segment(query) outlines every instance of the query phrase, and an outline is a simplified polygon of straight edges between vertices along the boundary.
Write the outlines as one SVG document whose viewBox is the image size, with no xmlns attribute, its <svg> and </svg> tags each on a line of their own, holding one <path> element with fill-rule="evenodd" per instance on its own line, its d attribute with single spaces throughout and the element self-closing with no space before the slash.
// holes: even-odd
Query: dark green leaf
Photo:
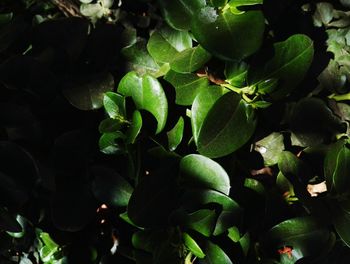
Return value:
<svg viewBox="0 0 350 264">
<path fill-rule="evenodd" d="M 13 13 L 4 13 L 0 14 L 0 26 L 2 26 L 6 24 L 11 21 L 13 17 Z"/>
<path fill-rule="evenodd" d="M 218 86 L 210 86 L 202 89 L 195 98 L 192 105 L 191 112 L 191 121 L 193 137 L 196 145 L 198 141 L 198 137 L 204 121 L 208 113 L 216 101 L 223 95 L 225 91 L 222 87 Z"/>
<path fill-rule="evenodd" d="M 231 0 L 229 3 L 230 9 L 232 13 L 237 14 L 241 14 L 245 12 L 241 10 L 240 11 L 240 7 L 255 5 L 259 4 L 263 4 L 263 0 Z"/>
<path fill-rule="evenodd" d="M 255 114 L 251 106 L 241 99 L 240 96 L 232 92 L 229 92 L 218 99 L 207 115 L 200 130 L 197 143 L 198 151 L 203 155 L 213 158 L 225 156 L 237 150 L 247 142 L 255 131 L 256 123 L 256 119 Z"/>
<path fill-rule="evenodd" d="M 279 169 L 282 173 L 282 174 L 288 178 L 290 176 L 296 176 L 300 175 L 302 168 L 302 164 L 300 160 L 292 153 L 288 151 L 284 151 L 280 154 L 278 164 Z"/>
<path fill-rule="evenodd" d="M 156 134 L 157 133 L 161 132 L 165 126 L 167 118 L 168 110 L 168 104 L 166 96 L 162 87 L 158 80 L 151 76 L 147 74 L 145 74 L 141 77 L 138 76 L 136 72 L 130 72 L 124 76 L 120 82 L 118 88 L 118 92 L 126 96 L 131 96 L 136 105 L 137 108 L 149 111 L 156 119 L 158 123 Z"/>
<path fill-rule="evenodd" d="M 250 85 L 257 84 L 265 80 L 273 78 L 280 80 L 280 87 L 270 94 L 275 99 L 279 99 L 286 96 L 301 82 L 308 70 L 313 59 L 314 50 L 313 45 L 313 41 L 305 35 L 297 34 L 290 37 L 285 41 L 276 43 L 274 46 L 274 56 L 271 60 L 264 64 L 263 68 L 253 69 L 248 72 L 248 81 Z"/>
<path fill-rule="evenodd" d="M 184 0 L 180 1 L 168 0 L 159 0 L 159 1 L 163 15 L 167 23 L 172 27 L 179 30 L 188 30 L 190 27 L 190 23 L 193 15 L 202 7 L 206 5 L 206 0 Z"/>
<path fill-rule="evenodd" d="M 124 153 L 124 149 L 122 145 L 121 146 L 119 142 L 116 141 L 120 140 L 124 140 L 125 139 L 125 135 L 119 131 L 112 133 L 106 133 L 101 136 L 99 140 L 99 145 L 100 151 L 106 154 L 119 154 Z"/>
<path fill-rule="evenodd" d="M 184 129 L 184 120 L 181 116 L 178 121 L 174 127 L 168 132 L 167 133 L 169 150 L 172 151 L 174 151 L 181 142 L 183 137 Z"/>
<path fill-rule="evenodd" d="M 192 40 L 188 32 L 184 31 L 179 31 L 171 29 L 167 27 L 163 27 L 152 34 L 147 44 L 147 48 L 149 53 L 155 60 L 160 62 L 167 63 L 173 60 L 174 56 L 175 56 L 180 52 L 184 50 L 192 47 Z"/>
<path fill-rule="evenodd" d="M 180 219 L 181 224 L 190 229 L 194 230 L 207 237 L 211 236 L 214 230 L 215 226 L 216 218 L 216 214 L 214 210 L 205 209 L 201 209 L 192 213 L 186 214 L 183 215 L 181 221 Z"/>
<path fill-rule="evenodd" d="M 169 82 L 174 86 L 176 93 L 176 98 L 175 103 L 181 105 L 192 105 L 193 102 L 198 93 L 206 87 L 208 87 L 209 83 L 208 79 L 204 77 L 199 77 L 195 74 L 190 73 L 186 74 L 178 73 L 174 71 L 170 71 L 165 75 L 164 79 Z"/>
<path fill-rule="evenodd" d="M 95 178 L 92 184 L 92 190 L 95 196 L 99 201 L 108 205 L 114 206 L 116 207 L 127 206 L 132 193 L 133 189 L 129 183 L 122 177 L 116 172 L 111 169 L 100 166 L 94 166 L 91 170 Z"/>
<path fill-rule="evenodd" d="M 122 121 L 122 120 L 111 118 L 107 118 L 102 121 L 99 126 L 99 132 L 102 133 L 110 133 L 115 132 L 119 130 L 124 126 L 125 122 Z"/>
<path fill-rule="evenodd" d="M 196 242 L 190 235 L 185 232 L 183 232 L 182 236 L 184 243 L 184 244 L 196 257 L 200 258 L 204 258 L 205 256 L 205 255 L 202 250 Z"/>
<path fill-rule="evenodd" d="M 20 224 L 17 221 L 15 216 L 14 216 L 4 208 L 0 207 L 0 228 L 2 231 L 17 232 L 15 233 L 22 232 L 22 228 Z"/>
<path fill-rule="evenodd" d="M 235 15 L 229 10 L 221 12 L 216 11 L 213 7 L 204 7 L 194 15 L 191 25 L 191 29 L 197 41 L 207 50 L 217 57 L 226 60 L 240 60 L 251 55 L 257 51 L 262 43 L 262 39 L 265 27 L 264 17 L 261 11 L 249 11 L 239 15 Z"/>
<path fill-rule="evenodd" d="M 174 56 L 170 63 L 170 68 L 174 71 L 181 73 L 190 73 L 195 71 L 199 69 L 204 66 L 204 64 L 210 60 L 211 56 L 210 54 L 199 45 L 195 47 L 187 49 L 179 53 Z"/>
<path fill-rule="evenodd" d="M 77 108 L 81 110 L 90 110 L 97 109 L 103 106 L 103 102 L 104 94 L 109 91 L 112 91 L 114 87 L 114 77 L 110 74 L 98 74 L 100 75 L 91 76 L 75 80 L 64 89 L 63 93 L 70 103 Z"/>
<path fill-rule="evenodd" d="M 204 156 L 195 154 L 190 154 L 181 159 L 180 166 L 180 179 L 186 187 L 198 187 L 207 188 L 219 191 L 227 195 L 229 194 L 230 188 L 230 181 L 229 177 L 226 172 L 219 164 L 212 160 Z"/>
</svg>

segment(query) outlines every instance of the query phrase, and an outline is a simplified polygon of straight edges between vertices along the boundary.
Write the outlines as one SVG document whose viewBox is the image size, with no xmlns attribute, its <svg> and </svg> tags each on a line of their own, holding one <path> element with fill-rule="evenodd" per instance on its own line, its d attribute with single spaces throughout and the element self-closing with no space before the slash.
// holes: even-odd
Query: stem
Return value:
<svg viewBox="0 0 350 264">
<path fill-rule="evenodd" d="M 50 0 L 57 8 L 61 10 L 62 13 L 64 13 L 64 15 L 68 17 L 72 16 L 77 17 L 83 17 L 81 13 L 80 14 L 80 9 L 79 4 L 75 3 L 75 1 L 73 0 Z"/>
<path fill-rule="evenodd" d="M 336 101 L 341 101 L 350 100 L 350 93 L 346 93 L 348 94 L 335 95 L 337 94 L 332 94 L 327 97 L 330 99 L 332 99 Z"/>
<path fill-rule="evenodd" d="M 226 83 L 222 84 L 221 85 L 221 86 L 226 88 L 230 90 L 239 94 L 242 94 L 242 89 L 238 88 Z"/>
</svg>

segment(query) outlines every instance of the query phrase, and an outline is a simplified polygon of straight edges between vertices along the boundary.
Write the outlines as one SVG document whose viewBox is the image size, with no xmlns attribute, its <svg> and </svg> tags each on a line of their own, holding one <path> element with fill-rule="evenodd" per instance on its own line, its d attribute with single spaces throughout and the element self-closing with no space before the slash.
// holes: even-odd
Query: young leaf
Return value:
<svg viewBox="0 0 350 264">
<path fill-rule="evenodd" d="M 211 56 L 210 54 L 199 45 L 195 47 L 187 49 L 179 53 L 174 56 L 170 63 L 170 67 L 173 71 L 181 73 L 190 73 L 195 71 L 201 68 L 204 64 L 210 60 Z"/>
<path fill-rule="evenodd" d="M 170 71 L 165 75 L 164 79 L 173 85 L 175 89 L 176 95 L 175 103 L 179 105 L 192 105 L 195 98 L 199 92 L 209 85 L 208 79 L 204 77 L 199 77 L 195 74 L 190 73 L 186 74 L 178 73 L 174 71 Z"/>
<path fill-rule="evenodd" d="M 196 144 L 197 144 L 200 131 L 204 121 L 208 113 L 216 101 L 223 95 L 225 91 L 222 87 L 218 86 L 210 86 L 202 89 L 195 98 L 192 105 L 191 112 L 191 122 L 193 137 Z"/>
<path fill-rule="evenodd" d="M 274 56 L 271 60 L 267 62 L 263 68 L 252 68 L 248 73 L 248 82 L 250 85 L 257 84 L 265 80 L 273 78 L 278 79 L 281 84 L 279 88 L 270 94 L 275 99 L 279 99 L 286 96 L 301 82 L 308 70 L 312 62 L 314 53 L 313 42 L 307 35 L 297 34 L 290 37 L 285 41 L 276 43 L 274 46 Z"/>
<path fill-rule="evenodd" d="M 183 137 L 184 127 L 184 120 L 181 116 L 178 121 L 174 127 L 168 132 L 167 133 L 169 150 L 172 151 L 174 151 L 181 142 Z"/>
<path fill-rule="evenodd" d="M 191 27 L 192 32 L 196 40 L 207 50 L 220 59 L 233 61 L 243 59 L 253 54 L 260 48 L 265 27 L 264 17 L 261 11 L 248 11 L 240 15 L 235 15 L 229 10 L 218 13 L 213 7 L 204 7 L 193 16 Z"/>
<path fill-rule="evenodd" d="M 200 130 L 197 143 L 198 151 L 203 155 L 213 158 L 225 156 L 235 151 L 245 144 L 249 140 L 253 133 L 254 133 L 257 121 L 252 107 L 243 101 L 240 96 L 232 92 L 229 92 L 218 99 L 207 115 Z"/>
<path fill-rule="evenodd" d="M 138 76 L 136 72 L 130 72 L 124 76 L 120 82 L 118 88 L 118 92 L 126 96 L 131 96 L 136 105 L 137 108 L 149 111 L 156 119 L 158 123 L 156 133 L 161 132 L 165 126 L 168 112 L 168 103 L 163 89 L 161 85 L 158 80 L 151 76 L 146 74 L 141 77 Z"/>
<path fill-rule="evenodd" d="M 196 257 L 200 258 L 204 258 L 205 256 L 205 255 L 202 250 L 196 242 L 190 235 L 185 232 L 183 232 L 182 236 L 184 243 L 184 244 Z"/>
<path fill-rule="evenodd" d="M 216 190 L 225 194 L 228 195 L 230 190 L 230 181 L 229 177 L 226 172 L 219 164 L 212 160 L 204 156 L 195 154 L 190 154 L 181 159 L 180 166 L 180 180 L 186 186 L 190 187 L 190 186 Z"/>
</svg>

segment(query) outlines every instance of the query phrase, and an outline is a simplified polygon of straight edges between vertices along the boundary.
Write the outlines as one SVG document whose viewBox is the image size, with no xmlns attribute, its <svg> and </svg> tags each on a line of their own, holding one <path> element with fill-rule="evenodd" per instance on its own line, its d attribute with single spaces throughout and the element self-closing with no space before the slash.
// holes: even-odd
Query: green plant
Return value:
<svg viewBox="0 0 350 264">
<path fill-rule="evenodd" d="M 343 1 L 333 4 L 320 2 L 315 4 L 286 0 L 277 5 L 267 0 L 232 0 L 86 1 L 32 1 L 0 3 L 0 118 L 1 122 L 0 161 L 0 263 L 216 263 L 345 263 L 350 257 L 348 167 L 349 163 L 348 46 L 349 15 Z M 301 21 L 300 27 L 288 28 L 290 18 Z"/>
</svg>

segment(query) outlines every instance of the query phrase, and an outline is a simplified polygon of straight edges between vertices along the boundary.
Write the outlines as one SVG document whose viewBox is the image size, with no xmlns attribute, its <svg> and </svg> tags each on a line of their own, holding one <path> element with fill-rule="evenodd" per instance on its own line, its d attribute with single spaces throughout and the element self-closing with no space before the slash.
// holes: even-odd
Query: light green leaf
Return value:
<svg viewBox="0 0 350 264">
<path fill-rule="evenodd" d="M 89 17 L 94 21 L 95 21 L 100 18 L 102 18 L 104 14 L 104 10 L 102 6 L 100 4 L 96 3 L 97 4 L 81 4 L 80 6 L 80 10 L 81 14 L 87 17 Z"/>
<path fill-rule="evenodd" d="M 171 29 L 167 27 L 163 27 L 157 31 L 152 34 L 147 44 L 148 51 L 153 58 L 157 61 L 165 63 L 172 61 L 174 57 L 180 52 L 184 50 L 192 47 L 192 40 L 188 32 L 184 31 L 179 31 Z"/>
<path fill-rule="evenodd" d="M 210 54 L 199 45 L 195 47 L 187 49 L 175 55 L 170 63 L 170 68 L 174 71 L 181 73 L 190 73 L 195 71 L 199 69 L 204 66 L 204 64 L 210 60 L 211 56 Z"/>
<path fill-rule="evenodd" d="M 218 86 L 210 86 L 202 89 L 195 98 L 192 105 L 191 112 L 191 122 L 193 137 L 196 145 L 198 141 L 198 137 L 202 127 L 204 121 L 208 113 L 215 103 L 226 91 L 222 87 Z"/>
<path fill-rule="evenodd" d="M 271 166 L 277 164 L 279 158 L 279 154 L 284 150 L 284 138 L 282 134 L 281 133 L 273 132 L 268 136 L 260 140 L 255 143 L 255 150 L 260 153 L 263 157 L 265 166 Z"/>
<path fill-rule="evenodd" d="M 196 257 L 200 258 L 204 258 L 205 256 L 205 255 L 202 250 L 197 243 L 190 235 L 185 232 L 183 232 L 182 237 L 185 245 Z"/>
<path fill-rule="evenodd" d="M 169 150 L 172 151 L 174 151 L 181 142 L 183 137 L 184 129 L 184 121 L 183 117 L 180 117 L 178 121 L 174 127 L 168 132 L 167 133 Z"/>
<path fill-rule="evenodd" d="M 124 76 L 120 82 L 118 88 L 118 92 L 126 96 L 131 96 L 136 105 L 137 109 L 141 109 L 149 111 L 156 119 L 158 123 L 156 133 L 161 132 L 165 126 L 167 118 L 168 110 L 168 103 L 163 89 L 161 85 L 158 80 L 148 74 L 144 74 L 142 77 L 138 76 L 136 72 L 130 72 Z"/>
<path fill-rule="evenodd" d="M 218 12 L 212 7 L 204 7 L 193 16 L 191 27 L 192 32 L 196 40 L 207 50 L 215 56 L 221 59 L 233 61 L 243 59 L 255 53 L 260 47 L 262 42 L 265 25 L 263 13 L 260 11 L 248 11 L 240 15 L 235 15 L 229 10 Z"/>
<path fill-rule="evenodd" d="M 240 96 L 232 92 L 229 92 L 216 101 L 214 105 L 210 110 L 204 121 L 199 133 L 197 144 L 198 150 L 200 154 L 213 158 L 221 157 L 229 154 L 235 151 L 245 144 L 246 144 L 252 135 L 254 133 L 257 121 L 255 115 L 254 109 L 248 104 L 242 100 Z"/>
<path fill-rule="evenodd" d="M 131 124 L 126 133 L 126 143 L 129 144 L 134 144 L 136 140 L 136 139 L 140 132 L 143 124 L 142 119 L 141 113 L 137 110 L 135 110 L 132 117 Z"/>
<path fill-rule="evenodd" d="M 231 0 L 228 4 L 230 7 L 231 12 L 235 14 L 244 14 L 242 13 L 246 12 L 239 9 L 241 7 L 254 5 L 263 4 L 263 0 Z"/>
<path fill-rule="evenodd" d="M 125 107 L 125 101 L 124 97 L 119 94 L 112 92 L 108 92 L 104 94 L 103 103 L 105 109 L 110 118 L 115 118 L 121 115 L 124 117 L 126 116 Z"/>
<path fill-rule="evenodd" d="M 190 154 L 181 159 L 180 166 L 180 181 L 183 182 L 184 186 L 188 186 L 206 188 L 216 190 L 225 194 L 228 195 L 230 190 L 230 181 L 229 177 L 224 169 L 216 162 L 204 156 L 196 154 Z"/>
<path fill-rule="evenodd" d="M 173 85 L 175 89 L 176 95 L 175 103 L 179 105 L 192 105 L 193 102 L 198 93 L 206 87 L 208 87 L 209 83 L 208 79 L 204 77 L 199 77 L 195 74 L 190 73 L 186 74 L 178 73 L 174 71 L 170 71 L 165 75 L 164 79 Z"/>
</svg>

